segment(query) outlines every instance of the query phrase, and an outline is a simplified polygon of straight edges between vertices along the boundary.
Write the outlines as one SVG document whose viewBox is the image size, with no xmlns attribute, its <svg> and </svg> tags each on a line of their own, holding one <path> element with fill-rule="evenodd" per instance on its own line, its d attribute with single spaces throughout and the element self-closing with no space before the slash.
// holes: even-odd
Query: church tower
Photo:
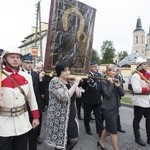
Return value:
<svg viewBox="0 0 150 150">
<path fill-rule="evenodd" d="M 145 56 L 146 55 L 145 52 L 145 32 L 142 28 L 142 25 L 140 17 L 138 17 L 136 25 L 136 28 L 133 32 L 133 44 L 132 53 L 136 53 L 135 52 L 139 54 L 141 55 L 139 56 Z"/>
<path fill-rule="evenodd" d="M 146 56 L 149 57 L 150 57 L 150 26 L 149 28 L 149 32 L 146 37 L 146 50 L 145 48 L 146 52 Z"/>
</svg>

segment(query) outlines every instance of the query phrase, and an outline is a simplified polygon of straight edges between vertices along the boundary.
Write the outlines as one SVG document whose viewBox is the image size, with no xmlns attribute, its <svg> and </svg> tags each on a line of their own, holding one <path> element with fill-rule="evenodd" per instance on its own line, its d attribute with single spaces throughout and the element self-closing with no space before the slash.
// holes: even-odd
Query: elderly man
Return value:
<svg viewBox="0 0 150 150">
<path fill-rule="evenodd" d="M 4 55 L 3 56 L 3 64 L 4 68 L 2 70 L 1 86 L 0 93 L 1 91 L 0 100 L 0 150 L 27 150 L 27 134 L 32 128 L 36 128 L 39 124 L 39 113 L 38 108 L 33 89 L 32 81 L 31 76 L 24 72 L 19 69 L 19 67 L 21 63 L 22 56 L 20 52 L 17 50 L 13 50 L 15 51 L 5 51 Z M 31 123 L 30 123 L 26 105 L 27 100 L 28 101 L 31 111 L 33 119 Z"/>
<path fill-rule="evenodd" d="M 134 94 L 133 99 L 134 111 L 133 128 L 134 133 L 135 137 L 135 142 L 142 146 L 146 146 L 146 144 L 141 138 L 139 128 L 140 130 L 140 122 L 143 116 L 146 118 L 146 126 L 147 140 L 147 144 L 150 144 L 150 96 L 149 98 L 150 90 L 150 85 L 148 80 L 150 79 L 150 76 L 147 71 L 148 67 L 146 60 L 140 57 L 137 60 L 137 64 L 136 71 L 131 78 L 131 82 Z"/>
<path fill-rule="evenodd" d="M 98 66 L 96 62 L 94 61 L 90 63 L 89 70 L 89 76 L 91 76 L 92 77 L 88 80 L 83 82 L 82 87 L 83 85 L 83 89 L 85 89 L 85 91 L 83 95 L 83 99 L 84 115 L 84 123 L 86 131 L 87 134 L 92 135 L 92 134 L 89 123 L 90 121 L 91 112 L 93 111 L 94 113 L 96 125 L 96 126 L 97 135 L 98 133 L 100 137 L 103 129 L 103 125 L 101 113 L 101 91 L 100 80 L 91 78 L 94 77 L 101 77 L 101 76 L 98 72 Z"/>
</svg>

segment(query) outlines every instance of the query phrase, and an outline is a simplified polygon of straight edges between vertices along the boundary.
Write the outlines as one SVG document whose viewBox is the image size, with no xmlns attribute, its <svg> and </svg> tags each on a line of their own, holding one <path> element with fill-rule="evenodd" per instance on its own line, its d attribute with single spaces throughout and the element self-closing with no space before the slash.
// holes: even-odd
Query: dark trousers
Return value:
<svg viewBox="0 0 150 150">
<path fill-rule="evenodd" d="M 81 98 L 77 98 L 76 101 L 77 113 L 78 117 L 82 116 L 81 115 L 82 102 L 83 104 L 82 96 Z"/>
<path fill-rule="evenodd" d="M 29 150 L 37 150 L 37 139 L 38 127 L 35 128 L 30 130 L 28 134 Z"/>
<path fill-rule="evenodd" d="M 88 132 L 90 131 L 90 125 L 89 125 L 91 113 L 93 111 L 95 117 L 96 127 L 97 134 L 101 134 L 101 133 L 103 129 L 103 123 L 102 118 L 101 114 L 102 116 L 101 109 L 101 105 L 99 104 L 91 104 L 83 103 L 84 113 L 84 125 L 87 133 Z"/>
<path fill-rule="evenodd" d="M 42 119 L 42 114 L 40 114 L 40 118 L 39 122 L 40 120 L 40 125 L 35 128 L 30 130 L 28 133 L 28 138 L 29 146 L 29 150 L 37 150 L 37 137 L 40 136 L 41 129 Z M 30 122 L 32 122 L 32 118 L 30 116 Z"/>
<path fill-rule="evenodd" d="M 150 140 L 150 108 L 145 108 L 137 106 L 134 106 L 134 115 L 133 124 L 133 128 L 134 132 L 139 131 L 140 127 L 140 122 L 143 116 L 147 119 L 146 120 L 145 124 L 146 128 L 147 138 L 149 138 Z"/>
<path fill-rule="evenodd" d="M 22 135 L 17 136 L 7 137 L 0 137 L 0 150 L 27 150 L 27 133 Z"/>
</svg>

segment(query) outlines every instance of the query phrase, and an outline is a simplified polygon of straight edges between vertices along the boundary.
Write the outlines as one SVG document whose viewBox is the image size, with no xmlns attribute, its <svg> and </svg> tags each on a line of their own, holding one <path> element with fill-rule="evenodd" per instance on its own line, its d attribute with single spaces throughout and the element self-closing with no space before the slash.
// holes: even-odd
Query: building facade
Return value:
<svg viewBox="0 0 150 150">
<path fill-rule="evenodd" d="M 31 34 L 24 38 L 24 40 L 23 40 L 21 45 L 19 47 L 21 51 L 21 52 L 23 55 L 29 53 L 33 54 L 32 53 L 32 50 L 36 48 L 38 50 L 38 54 L 37 59 L 38 62 L 41 61 L 43 62 L 44 61 L 45 53 L 46 45 L 47 37 L 48 23 L 41 22 L 41 32 L 40 34 L 39 29 L 36 35 L 36 28 L 34 27 L 32 27 L 32 31 Z M 41 46 L 40 44 L 41 42 Z"/>
<path fill-rule="evenodd" d="M 149 28 L 149 32 L 146 36 L 146 34 L 143 28 L 142 27 L 142 23 L 140 17 L 138 17 L 136 24 L 136 28 L 133 32 L 133 42 L 132 53 L 116 64 L 118 64 L 118 66 L 127 67 L 131 67 L 131 65 L 135 64 L 138 57 L 140 57 L 150 60 L 150 26 Z"/>
<path fill-rule="evenodd" d="M 136 28 L 133 32 L 133 42 L 132 53 L 136 53 L 135 52 L 139 54 L 140 56 L 145 58 L 150 57 L 150 29 L 149 27 L 149 32 L 146 36 L 146 34 L 143 28 L 142 27 L 142 23 L 140 17 L 138 17 L 136 24 Z"/>
</svg>

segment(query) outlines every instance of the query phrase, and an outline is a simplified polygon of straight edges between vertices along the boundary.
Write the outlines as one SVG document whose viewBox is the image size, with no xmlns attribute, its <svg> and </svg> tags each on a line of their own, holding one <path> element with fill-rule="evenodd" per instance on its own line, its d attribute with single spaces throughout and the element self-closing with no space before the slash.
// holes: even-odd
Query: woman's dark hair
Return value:
<svg viewBox="0 0 150 150">
<path fill-rule="evenodd" d="M 70 67 L 68 68 L 71 69 L 69 62 L 65 60 L 61 60 L 63 61 L 58 61 L 60 62 L 56 63 L 56 67 L 55 68 L 57 76 L 59 77 L 61 73 L 62 70 L 63 72 L 66 67 Z"/>
</svg>

